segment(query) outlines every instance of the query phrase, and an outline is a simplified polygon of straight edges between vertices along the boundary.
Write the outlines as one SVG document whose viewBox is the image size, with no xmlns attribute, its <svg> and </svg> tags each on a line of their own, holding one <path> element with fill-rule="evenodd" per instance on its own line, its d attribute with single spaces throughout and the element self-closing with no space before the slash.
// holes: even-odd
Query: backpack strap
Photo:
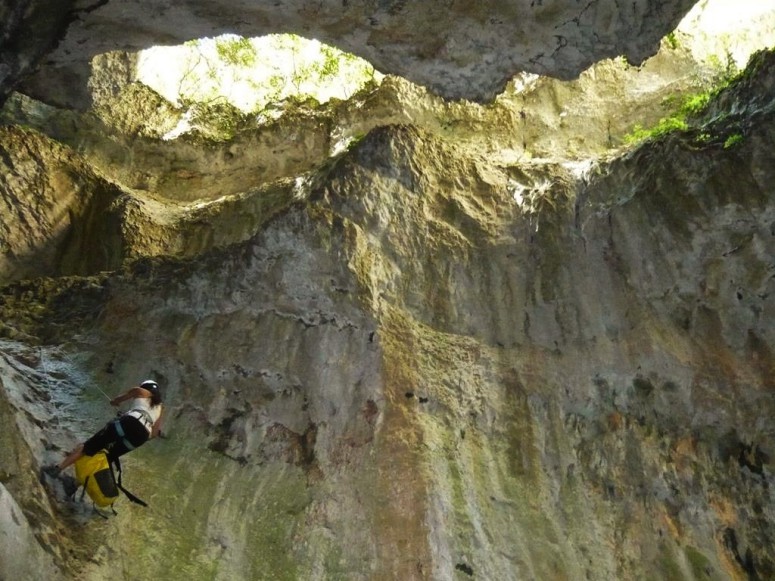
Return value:
<svg viewBox="0 0 775 581">
<path fill-rule="evenodd" d="M 130 451 L 135 449 L 135 446 L 131 444 L 127 438 L 123 428 L 120 423 L 120 419 L 113 420 L 113 425 L 116 432 L 124 446 Z"/>
<path fill-rule="evenodd" d="M 122 472 L 120 460 L 115 457 L 110 465 L 112 473 L 114 464 L 118 474 L 118 478 L 113 477 L 116 482 L 118 489 L 122 491 L 127 497 L 131 501 L 142 506 L 147 507 L 147 503 L 141 499 L 137 497 L 124 488 L 122 484 Z"/>
</svg>

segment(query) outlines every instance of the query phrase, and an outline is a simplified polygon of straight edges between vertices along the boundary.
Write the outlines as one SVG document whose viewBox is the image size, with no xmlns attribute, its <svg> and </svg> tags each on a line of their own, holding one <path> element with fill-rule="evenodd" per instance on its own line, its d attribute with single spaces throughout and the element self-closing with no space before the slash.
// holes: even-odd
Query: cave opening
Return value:
<svg viewBox="0 0 775 581">
<path fill-rule="evenodd" d="M 685 127 L 682 94 L 700 98 L 741 71 L 752 53 L 770 45 L 775 29 L 775 0 L 743 0 L 732 5 L 722 0 L 703 0 L 686 15 L 674 31 L 663 37 L 659 53 L 638 67 L 629 65 L 624 58 L 608 59 L 589 68 L 575 81 L 562 81 L 527 73 L 517 75 L 492 102 L 481 104 L 465 101 L 447 101 L 422 88 L 415 92 L 419 100 L 433 100 L 433 125 L 453 136 L 462 126 L 461 136 L 472 136 L 470 118 L 484 115 L 497 124 L 502 121 L 503 113 L 528 121 L 528 109 L 547 97 L 534 98 L 539 87 L 554 83 L 554 99 L 571 98 L 555 107 L 556 121 L 533 131 L 510 122 L 510 130 L 519 129 L 521 143 L 500 148 L 504 159 L 547 158 L 562 150 L 565 158 L 582 159 L 677 128 Z M 274 34 L 249 38 L 230 33 L 210 38 L 193 39 L 180 45 L 150 47 L 133 55 L 133 80 L 149 88 L 169 102 L 176 111 L 175 122 L 162 123 L 159 136 L 167 141 L 196 130 L 221 141 L 233 138 L 241 129 L 258 127 L 279 120 L 288 110 L 319 110 L 334 102 L 346 102 L 378 88 L 386 77 L 368 61 L 317 40 L 293 34 Z M 573 93 L 590 93 L 589 89 L 576 89 L 586 81 L 594 81 L 598 70 L 605 67 L 615 70 L 620 86 L 609 96 L 612 102 L 623 104 L 619 111 L 600 116 L 606 120 L 591 123 L 589 107 L 573 104 Z M 361 127 L 350 130 L 340 127 L 331 153 L 338 153 L 366 132 Z M 431 120 L 417 116 L 405 102 L 392 104 L 405 110 L 392 115 L 396 120 L 427 125 Z M 563 143 L 537 135 L 546 129 L 570 133 Z M 654 96 L 646 106 L 626 106 L 650 93 Z M 99 68 L 100 57 L 94 58 L 93 67 Z M 430 108 L 426 103 L 415 109 Z"/>
<path fill-rule="evenodd" d="M 316 107 L 334 100 L 346 100 L 367 86 L 376 87 L 384 76 L 365 60 L 318 41 L 293 34 L 275 34 L 248 39 L 231 33 L 216 37 L 196 39 L 177 46 L 159 46 L 140 51 L 136 58 L 136 80 L 151 88 L 176 106 L 188 109 L 197 105 L 227 104 L 245 115 L 252 115 L 258 125 L 278 118 L 289 102 Z M 185 118 L 166 138 L 173 138 L 190 128 L 190 118 Z"/>
</svg>

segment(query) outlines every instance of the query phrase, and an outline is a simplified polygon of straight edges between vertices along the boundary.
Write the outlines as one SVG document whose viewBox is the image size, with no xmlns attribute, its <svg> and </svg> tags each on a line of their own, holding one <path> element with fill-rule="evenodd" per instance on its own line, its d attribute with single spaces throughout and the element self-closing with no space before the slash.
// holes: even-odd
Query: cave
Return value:
<svg viewBox="0 0 775 581">
<path fill-rule="evenodd" d="M 510 2 L 277 0 L 273 2 L 9 0 L 0 12 L 0 579 L 446 580 L 450 579 L 769 579 L 775 575 L 773 476 L 775 421 L 775 47 L 775 1 L 649 0 L 515 0 Z M 124 495 L 107 511 L 73 490 L 73 472 L 52 470 L 71 449 L 140 404 L 115 400 L 151 379 L 163 394 L 161 431 L 121 459 L 123 484 L 148 504 L 134 504 Z"/>
</svg>

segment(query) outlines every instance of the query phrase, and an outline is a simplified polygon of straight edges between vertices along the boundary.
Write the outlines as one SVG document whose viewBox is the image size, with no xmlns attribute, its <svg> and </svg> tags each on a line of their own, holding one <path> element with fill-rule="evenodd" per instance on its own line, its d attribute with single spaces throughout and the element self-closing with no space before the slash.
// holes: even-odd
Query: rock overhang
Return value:
<svg viewBox="0 0 775 581">
<path fill-rule="evenodd" d="M 566 79 L 574 78 L 596 61 L 622 55 L 631 63 L 640 63 L 657 51 L 660 39 L 673 30 L 697 0 L 635 0 L 624 4 L 616 0 L 526 0 L 467 2 L 459 0 L 435 0 L 414 4 L 401 0 L 278 0 L 268 3 L 239 0 L 224 2 L 217 0 L 150 0 L 74 2 L 66 13 L 59 8 L 59 38 L 23 43 L 13 39 L 22 34 L 35 34 L 34 14 L 42 14 L 51 0 L 38 0 L 28 17 L 14 16 L 13 7 L 5 9 L 10 15 L 0 57 L 8 79 L 21 78 L 18 89 L 45 102 L 84 110 L 90 103 L 88 84 L 92 57 L 115 50 L 136 51 L 157 45 L 175 45 L 191 39 L 234 33 L 248 37 L 288 32 L 319 40 L 369 60 L 381 72 L 402 76 L 448 99 L 465 99 L 481 102 L 490 101 L 516 73 L 530 72 Z M 25 71 L 25 63 L 34 59 L 34 53 L 23 58 L 10 52 L 15 47 L 33 52 L 34 44 L 40 58 L 34 72 Z M 41 29 L 41 34 L 52 35 L 51 17 Z"/>
</svg>

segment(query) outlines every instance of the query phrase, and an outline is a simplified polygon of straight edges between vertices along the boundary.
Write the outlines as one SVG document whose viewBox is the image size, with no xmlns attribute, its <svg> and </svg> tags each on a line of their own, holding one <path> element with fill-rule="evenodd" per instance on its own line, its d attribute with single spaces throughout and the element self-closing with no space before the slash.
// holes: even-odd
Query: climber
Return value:
<svg viewBox="0 0 775 581">
<path fill-rule="evenodd" d="M 53 474 L 57 474 L 75 462 L 84 455 L 92 456 L 101 450 L 106 450 L 111 461 L 141 446 L 149 439 L 160 436 L 163 406 L 159 386 L 155 381 L 147 380 L 138 385 L 129 389 L 124 393 L 110 400 L 111 406 L 117 406 L 126 401 L 130 401 L 129 410 L 107 423 L 100 431 L 70 452 L 59 465 L 48 467 L 46 471 Z"/>
</svg>

